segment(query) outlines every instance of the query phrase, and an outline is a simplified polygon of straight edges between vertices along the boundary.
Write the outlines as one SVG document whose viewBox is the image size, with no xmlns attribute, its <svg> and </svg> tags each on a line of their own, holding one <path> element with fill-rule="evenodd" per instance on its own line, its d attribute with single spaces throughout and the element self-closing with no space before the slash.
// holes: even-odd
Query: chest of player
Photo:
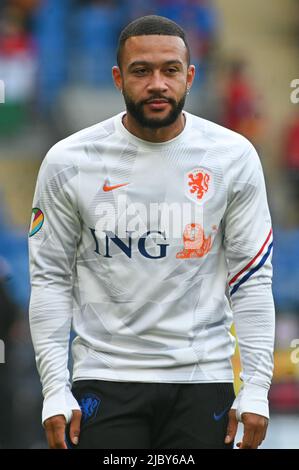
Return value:
<svg viewBox="0 0 299 470">
<path fill-rule="evenodd" d="M 79 205 L 82 218 L 87 223 L 95 225 L 100 217 L 105 214 L 111 218 L 119 217 L 126 213 L 129 218 L 136 217 L 153 221 L 165 213 L 180 213 L 188 218 L 188 213 L 202 214 L 206 218 L 216 219 L 225 211 L 227 200 L 227 191 L 222 169 L 216 160 L 205 158 L 205 153 L 201 151 L 186 155 L 173 155 L 168 152 L 144 152 L 132 158 L 126 158 L 122 161 L 119 156 L 110 156 L 98 162 L 91 163 L 81 168 L 79 182 Z"/>
<path fill-rule="evenodd" d="M 159 245 L 159 257 L 166 253 L 165 245 L 184 246 L 183 250 L 178 250 L 178 256 L 187 257 L 203 256 L 210 250 L 212 241 L 219 228 L 227 203 L 227 193 L 221 169 L 212 161 L 210 165 L 197 155 L 173 159 L 168 154 L 141 155 L 130 162 L 118 163 L 111 158 L 106 160 L 104 164 L 94 164 L 86 167 L 80 174 L 80 210 L 86 233 L 89 239 L 91 234 L 96 253 L 109 252 L 110 240 L 129 257 L 135 244 L 144 256 L 148 256 L 150 240 L 155 238 L 155 246 Z"/>
</svg>

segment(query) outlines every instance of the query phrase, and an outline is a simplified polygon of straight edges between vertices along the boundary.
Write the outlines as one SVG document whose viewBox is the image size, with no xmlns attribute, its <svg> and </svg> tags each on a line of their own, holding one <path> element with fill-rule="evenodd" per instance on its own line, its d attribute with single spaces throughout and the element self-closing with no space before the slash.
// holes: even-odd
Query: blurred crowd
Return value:
<svg viewBox="0 0 299 470">
<path fill-rule="evenodd" d="M 186 31 L 191 48 L 192 62 L 198 67 L 197 88 L 210 91 L 199 95 L 203 99 L 198 105 L 198 113 L 244 135 L 262 152 L 263 138 L 267 124 L 265 105 L 250 72 L 250 65 L 241 56 L 226 60 L 221 71 L 221 87 L 215 85 L 214 72 L 219 70 L 218 42 L 220 34 L 218 12 L 212 0 L 2 0 L 0 4 L 0 79 L 5 82 L 5 106 L 0 104 L 0 138 L 17 140 L 21 130 L 37 120 L 45 121 L 53 131 L 53 110 L 67 87 L 77 86 L 93 90 L 112 89 L 111 68 L 115 63 L 115 53 L 118 35 L 124 26 L 137 17 L 148 14 L 158 14 L 177 21 Z M 0 339 L 4 340 L 6 348 L 6 364 L 0 364 L 0 447 L 45 447 L 45 442 L 40 422 L 41 400 L 39 381 L 36 371 L 28 327 L 29 282 L 26 228 L 14 227 L 9 219 L 6 206 L 2 200 L 0 188 Z M 289 315 L 288 327 L 299 333 L 299 214 L 290 230 L 285 228 L 278 217 L 274 226 L 275 244 L 273 261 L 275 272 L 273 287 L 278 315 Z M 292 199 L 299 210 L 299 111 L 294 111 L 283 129 L 279 167 L 282 183 L 288 187 Z M 298 385 L 291 372 L 282 366 L 284 374 L 278 381 L 284 388 L 283 394 L 273 388 L 273 410 L 299 411 Z M 280 331 L 279 347 L 288 348 L 283 342 L 284 332 Z M 51 134 L 54 143 L 58 136 Z M 21 433 L 12 432 L 18 428 Z M 269 197 L 271 202 L 272 185 Z"/>
<path fill-rule="evenodd" d="M 58 94 L 65 85 L 70 82 L 84 83 L 93 86 L 106 86 L 111 84 L 111 68 L 115 61 L 115 50 L 119 33 L 124 26 L 136 17 L 151 13 L 165 15 L 181 24 L 187 30 L 194 62 L 204 67 L 212 51 L 217 27 L 216 14 L 209 0 L 129 0 L 10 0 L 2 2 L 0 30 L 0 64 L 7 86 L 7 101 L 17 103 L 35 99 L 38 107 L 44 110 L 53 105 Z"/>
</svg>

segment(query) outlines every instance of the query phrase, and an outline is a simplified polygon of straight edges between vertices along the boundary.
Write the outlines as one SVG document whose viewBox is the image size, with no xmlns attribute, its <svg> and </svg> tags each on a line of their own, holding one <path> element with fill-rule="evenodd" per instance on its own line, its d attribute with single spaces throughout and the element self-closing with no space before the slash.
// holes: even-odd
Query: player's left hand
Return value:
<svg viewBox="0 0 299 470">
<path fill-rule="evenodd" d="M 243 413 L 241 418 L 244 426 L 244 432 L 243 436 L 242 441 L 237 443 L 237 447 L 241 449 L 256 449 L 260 446 L 266 435 L 267 428 L 268 424 L 268 419 L 263 416 L 252 413 Z M 236 411 L 232 408 L 229 413 L 229 421 L 227 430 L 227 434 L 225 440 L 225 444 L 230 444 L 234 440 L 237 430 L 238 426 L 238 422 L 236 416 Z"/>
</svg>

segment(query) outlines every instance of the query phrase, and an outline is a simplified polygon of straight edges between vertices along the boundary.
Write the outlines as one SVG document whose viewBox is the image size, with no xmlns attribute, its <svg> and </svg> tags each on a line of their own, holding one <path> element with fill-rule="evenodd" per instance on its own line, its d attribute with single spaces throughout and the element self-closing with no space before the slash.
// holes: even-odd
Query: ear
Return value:
<svg viewBox="0 0 299 470">
<path fill-rule="evenodd" d="M 112 69 L 112 74 L 114 82 L 114 83 L 116 87 L 119 91 L 122 91 L 122 78 L 120 68 L 117 66 L 113 66 Z"/>
<path fill-rule="evenodd" d="M 195 67 L 194 65 L 190 65 L 188 68 L 187 75 L 187 86 L 188 90 L 190 90 L 195 76 Z"/>
</svg>

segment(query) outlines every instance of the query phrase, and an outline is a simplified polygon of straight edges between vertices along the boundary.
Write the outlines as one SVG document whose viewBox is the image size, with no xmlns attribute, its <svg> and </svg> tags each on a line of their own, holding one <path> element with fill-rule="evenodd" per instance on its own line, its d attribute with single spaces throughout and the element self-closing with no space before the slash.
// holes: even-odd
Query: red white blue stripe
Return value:
<svg viewBox="0 0 299 470">
<path fill-rule="evenodd" d="M 265 241 L 258 252 L 252 260 L 239 272 L 229 281 L 229 287 L 231 288 L 230 295 L 233 295 L 243 283 L 244 283 L 256 272 L 263 266 L 270 254 L 273 246 L 273 238 L 272 227 L 267 236 Z"/>
</svg>

